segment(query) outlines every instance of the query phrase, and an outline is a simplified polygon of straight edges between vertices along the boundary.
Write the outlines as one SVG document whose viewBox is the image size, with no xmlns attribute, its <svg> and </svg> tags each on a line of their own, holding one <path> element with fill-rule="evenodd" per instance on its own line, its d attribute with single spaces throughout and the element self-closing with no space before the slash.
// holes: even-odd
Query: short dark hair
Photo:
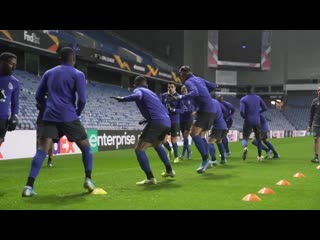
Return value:
<svg viewBox="0 0 320 240">
<path fill-rule="evenodd" d="M 217 98 L 217 100 L 222 101 L 223 96 L 222 95 L 218 95 Z"/>
<path fill-rule="evenodd" d="M 179 72 L 183 72 L 187 73 L 191 71 L 190 66 L 185 65 L 180 67 Z"/>
<path fill-rule="evenodd" d="M 62 61 L 68 61 L 71 57 L 75 55 L 74 50 L 70 47 L 65 47 L 61 49 L 59 54 Z"/>
<path fill-rule="evenodd" d="M 7 61 L 12 58 L 18 59 L 16 58 L 18 57 L 14 54 L 9 52 L 4 52 L 0 54 L 0 61 Z"/>
<path fill-rule="evenodd" d="M 143 76 L 137 76 L 134 80 L 134 84 L 137 85 L 146 85 L 147 83 L 147 79 Z"/>
<path fill-rule="evenodd" d="M 176 86 L 175 82 L 171 81 L 167 83 L 169 84 L 167 85 L 172 85 Z"/>
</svg>

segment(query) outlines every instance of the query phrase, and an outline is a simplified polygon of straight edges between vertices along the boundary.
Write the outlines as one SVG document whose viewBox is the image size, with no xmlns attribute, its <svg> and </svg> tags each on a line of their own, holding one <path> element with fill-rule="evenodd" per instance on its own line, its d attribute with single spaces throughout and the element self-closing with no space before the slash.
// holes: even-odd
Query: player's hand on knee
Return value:
<svg viewBox="0 0 320 240">
<path fill-rule="evenodd" d="M 12 115 L 8 122 L 8 131 L 13 131 L 15 130 L 17 126 L 19 121 L 18 120 L 17 116 L 16 115 Z"/>
</svg>

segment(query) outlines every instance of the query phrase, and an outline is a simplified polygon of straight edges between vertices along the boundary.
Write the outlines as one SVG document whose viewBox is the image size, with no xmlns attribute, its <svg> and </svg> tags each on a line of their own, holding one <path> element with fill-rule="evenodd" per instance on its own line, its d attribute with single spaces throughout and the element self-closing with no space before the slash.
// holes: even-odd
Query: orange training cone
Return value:
<svg viewBox="0 0 320 240">
<path fill-rule="evenodd" d="M 319 165 L 315 168 L 318 170 L 320 170 L 320 165 Z"/>
<path fill-rule="evenodd" d="M 261 199 L 255 194 L 252 193 L 248 194 L 244 197 L 241 199 L 244 201 L 261 201 Z"/>
<path fill-rule="evenodd" d="M 263 194 L 275 194 L 275 192 L 270 188 L 265 187 L 261 189 L 260 189 L 258 193 Z"/>
<path fill-rule="evenodd" d="M 303 178 L 306 176 L 302 173 L 298 172 L 295 174 L 294 173 L 294 177 L 299 178 Z"/>
<path fill-rule="evenodd" d="M 281 181 L 277 182 L 277 185 L 284 186 L 289 186 L 292 184 L 286 180 L 279 180 Z"/>
</svg>

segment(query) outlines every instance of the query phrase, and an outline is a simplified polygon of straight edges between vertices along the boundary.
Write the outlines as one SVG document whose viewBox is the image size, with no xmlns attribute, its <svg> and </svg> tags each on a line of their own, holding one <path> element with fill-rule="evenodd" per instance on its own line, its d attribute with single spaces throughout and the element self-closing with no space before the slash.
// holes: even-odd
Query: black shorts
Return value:
<svg viewBox="0 0 320 240">
<path fill-rule="evenodd" d="M 253 130 L 255 134 L 255 138 L 257 139 L 261 139 L 261 126 L 259 125 L 251 125 L 244 123 L 243 128 L 243 137 L 244 139 L 248 139 L 252 131 Z"/>
<path fill-rule="evenodd" d="M 75 142 L 83 140 L 87 138 L 87 134 L 82 124 L 78 118 L 77 120 L 70 122 L 55 122 L 43 121 L 43 125 L 42 129 L 40 129 L 39 133 L 39 137 L 44 138 L 49 138 L 53 139 L 54 142 L 58 142 L 61 137 L 65 135 L 70 142 Z"/>
<path fill-rule="evenodd" d="M 192 121 L 188 122 L 180 122 L 180 128 L 182 133 L 184 133 L 186 131 L 190 131 L 192 123 Z"/>
<path fill-rule="evenodd" d="M 175 137 L 180 136 L 180 124 L 176 123 L 172 124 L 171 126 L 169 135 L 171 135 L 171 137 Z"/>
<path fill-rule="evenodd" d="M 212 128 L 210 132 L 209 137 L 217 140 L 221 140 L 225 138 L 227 134 L 227 129 L 216 129 Z"/>
<path fill-rule="evenodd" d="M 320 137 L 320 127 L 314 126 L 312 128 L 312 136 L 315 137 Z"/>
<path fill-rule="evenodd" d="M 3 139 L 3 142 L 7 131 L 8 125 L 8 120 L 6 119 L 0 119 L 0 139 Z"/>
<path fill-rule="evenodd" d="M 148 123 L 144 129 L 140 137 L 140 139 L 144 141 L 144 142 L 153 143 L 157 141 L 163 141 L 165 138 L 170 132 L 170 128 L 159 124 L 149 123 Z"/>
<path fill-rule="evenodd" d="M 212 126 L 216 117 L 216 115 L 215 113 L 203 112 L 197 112 L 196 117 L 193 123 L 193 125 L 198 126 L 196 127 L 202 128 L 203 131 L 207 131 L 207 130 L 211 129 Z"/>
</svg>

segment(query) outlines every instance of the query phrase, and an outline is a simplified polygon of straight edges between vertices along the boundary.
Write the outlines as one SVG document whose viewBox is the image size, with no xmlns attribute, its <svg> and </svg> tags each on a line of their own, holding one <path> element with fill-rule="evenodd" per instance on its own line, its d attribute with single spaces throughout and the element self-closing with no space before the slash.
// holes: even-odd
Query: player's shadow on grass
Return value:
<svg viewBox="0 0 320 240">
<path fill-rule="evenodd" d="M 176 183 L 174 179 L 165 179 L 163 180 L 162 180 L 155 185 L 143 185 L 141 186 L 144 190 L 149 191 L 157 190 L 162 189 L 169 189 L 180 188 L 181 186 L 181 185 Z"/>
<path fill-rule="evenodd" d="M 262 164 L 273 164 L 271 163 L 275 160 L 269 159 L 264 159 L 260 162 L 257 160 L 249 160 L 243 161 L 243 163 L 247 163 Z"/>
<path fill-rule="evenodd" d="M 207 172 L 203 174 L 202 173 L 203 178 L 207 180 L 223 180 L 228 178 L 232 178 L 236 176 L 229 174 L 223 174 L 211 172 Z"/>
<path fill-rule="evenodd" d="M 4 196 L 6 193 L 7 192 L 0 192 L 0 197 Z"/>
<path fill-rule="evenodd" d="M 256 160 L 242 160 L 242 163 L 249 164 L 255 163 L 258 161 Z"/>
<path fill-rule="evenodd" d="M 43 204 L 49 203 L 47 204 L 54 204 L 58 205 L 65 204 L 74 204 L 75 202 L 84 201 L 86 200 L 84 199 L 90 195 L 88 192 L 82 192 L 80 193 L 64 195 L 37 195 L 29 199 L 34 203 Z"/>
<path fill-rule="evenodd" d="M 219 168 L 223 168 L 227 169 L 236 168 L 239 166 L 235 165 L 231 165 L 227 163 L 228 164 L 220 164 L 219 162 L 218 166 L 212 167 L 214 168 L 218 167 Z"/>
</svg>

